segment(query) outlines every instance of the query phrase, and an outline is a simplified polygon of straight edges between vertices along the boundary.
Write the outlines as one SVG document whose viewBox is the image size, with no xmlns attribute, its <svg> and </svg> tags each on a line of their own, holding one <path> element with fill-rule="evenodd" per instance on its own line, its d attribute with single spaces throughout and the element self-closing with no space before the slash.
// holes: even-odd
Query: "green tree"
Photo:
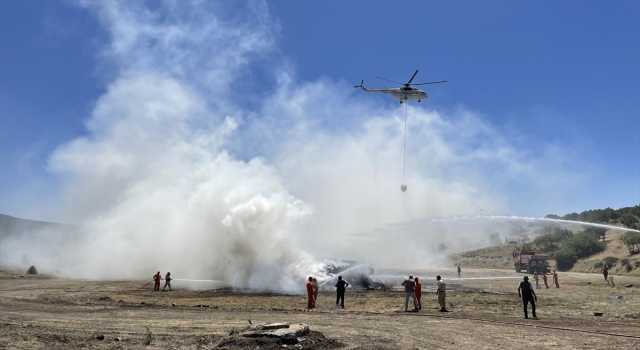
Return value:
<svg viewBox="0 0 640 350">
<path fill-rule="evenodd" d="M 640 252 L 640 233 L 628 231 L 618 237 L 618 240 L 628 248 L 629 254 L 635 254 Z"/>
<path fill-rule="evenodd" d="M 543 233 L 534 239 L 532 243 L 533 249 L 544 252 L 552 252 L 556 250 L 560 247 L 560 243 L 565 240 L 573 236 L 573 233 L 569 230 L 551 226 L 546 226 Z"/>
<path fill-rule="evenodd" d="M 498 232 L 493 233 L 489 234 L 489 241 L 491 245 L 498 245 L 502 244 L 502 241 Z"/>
<path fill-rule="evenodd" d="M 510 236 L 514 236 L 518 237 L 517 240 L 518 242 L 522 242 L 523 241 L 522 237 L 523 239 L 524 232 L 526 232 L 526 230 L 524 227 L 520 226 L 515 226 L 510 229 L 509 234 Z"/>
<path fill-rule="evenodd" d="M 563 217 L 564 221 L 565 220 L 579 221 L 580 219 L 580 215 L 577 213 L 571 213 L 564 216 Z"/>
<path fill-rule="evenodd" d="M 628 213 L 622 215 L 619 220 L 620 222 L 621 223 L 627 227 L 632 228 L 636 228 L 638 223 L 640 219 L 636 216 L 632 214 Z"/>
<path fill-rule="evenodd" d="M 554 214 L 547 215 L 546 218 L 558 219 L 559 218 L 569 220 L 575 220 L 598 223 L 608 223 L 621 221 L 621 217 L 628 214 L 637 219 L 630 223 L 632 226 L 627 225 L 627 227 L 634 228 L 640 226 L 640 204 L 633 207 L 625 207 L 617 210 L 610 208 L 590 210 L 584 211 L 580 213 L 573 213 L 567 214 L 561 217 Z M 629 220 L 628 216 L 625 220 Z"/>
<path fill-rule="evenodd" d="M 599 242 L 596 237 L 592 232 L 579 232 L 566 240 L 562 244 L 562 250 L 569 252 L 574 255 L 577 259 L 584 258 L 605 250 L 606 246 L 603 242 Z"/>
<path fill-rule="evenodd" d="M 595 227 L 587 227 L 585 230 L 585 232 L 589 232 L 594 233 L 597 239 L 602 239 L 603 243 L 604 242 L 606 233 L 608 229 L 607 228 Z"/>
</svg>

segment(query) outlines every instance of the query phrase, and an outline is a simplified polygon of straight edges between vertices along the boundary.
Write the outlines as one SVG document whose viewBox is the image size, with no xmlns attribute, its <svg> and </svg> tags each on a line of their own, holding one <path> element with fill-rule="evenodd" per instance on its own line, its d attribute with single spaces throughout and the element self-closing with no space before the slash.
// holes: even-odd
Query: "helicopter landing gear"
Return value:
<svg viewBox="0 0 640 350">
<path fill-rule="evenodd" d="M 418 101 L 419 102 L 421 102 L 420 98 Z"/>
<path fill-rule="evenodd" d="M 403 101 L 401 100 L 398 102 L 401 104 L 403 104 Z"/>
</svg>

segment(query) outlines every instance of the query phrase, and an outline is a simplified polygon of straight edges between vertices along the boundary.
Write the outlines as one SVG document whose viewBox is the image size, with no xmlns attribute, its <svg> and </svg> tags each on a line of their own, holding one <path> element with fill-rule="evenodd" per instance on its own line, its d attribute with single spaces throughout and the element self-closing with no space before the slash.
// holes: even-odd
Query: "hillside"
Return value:
<svg viewBox="0 0 640 350">
<path fill-rule="evenodd" d="M 502 245 L 487 247 L 463 252 L 450 255 L 447 259 L 454 265 L 459 265 L 463 268 L 485 268 L 508 269 L 513 269 L 513 261 L 512 254 L 517 244 L 502 244 Z"/>
<path fill-rule="evenodd" d="M 42 251 L 54 251 L 53 258 L 59 254 L 63 254 L 62 250 L 50 248 L 55 245 L 60 245 L 60 242 L 71 241 L 77 241 L 81 236 L 80 226 L 75 225 L 63 224 L 30 220 L 13 217 L 8 215 L 0 214 L 0 264 L 23 268 L 27 267 L 31 263 L 37 263 L 43 261 L 40 257 Z"/>
<path fill-rule="evenodd" d="M 623 244 L 618 241 L 618 237 L 625 232 L 624 231 L 616 230 L 609 230 L 607 233 L 605 242 L 607 246 L 606 250 L 587 258 L 579 260 L 575 265 L 571 271 L 577 272 L 600 273 L 601 269 L 600 267 L 595 267 L 594 264 L 601 262 L 608 257 L 613 257 L 619 260 L 616 264 L 611 267 L 610 271 L 616 274 L 627 275 L 640 276 L 640 254 L 630 255 L 627 248 Z M 621 261 L 624 259 L 628 259 L 633 269 L 632 271 L 628 272 L 622 266 Z"/>
<path fill-rule="evenodd" d="M 0 239 L 3 239 L 22 236 L 22 235 L 37 232 L 48 230 L 49 231 L 60 231 L 67 230 L 73 227 L 72 225 L 61 224 L 57 223 L 48 222 L 23 219 L 3 214 L 0 214 Z"/>
<path fill-rule="evenodd" d="M 608 257 L 618 258 L 617 263 L 610 268 L 610 271 L 616 274 L 625 275 L 640 276 L 640 254 L 630 255 L 626 247 L 618 241 L 618 237 L 626 231 L 619 230 L 607 230 L 605 240 L 606 248 L 604 251 L 578 261 L 570 271 L 573 272 L 600 273 L 601 269 L 598 264 Z M 520 245 L 516 244 L 502 244 L 463 252 L 450 255 L 447 260 L 453 265 L 459 265 L 463 268 L 488 268 L 513 269 L 513 263 L 512 252 Z M 629 272 L 623 267 L 621 261 L 628 258 L 630 267 L 634 268 Z M 555 267 L 555 261 L 549 260 L 553 270 Z"/>
</svg>

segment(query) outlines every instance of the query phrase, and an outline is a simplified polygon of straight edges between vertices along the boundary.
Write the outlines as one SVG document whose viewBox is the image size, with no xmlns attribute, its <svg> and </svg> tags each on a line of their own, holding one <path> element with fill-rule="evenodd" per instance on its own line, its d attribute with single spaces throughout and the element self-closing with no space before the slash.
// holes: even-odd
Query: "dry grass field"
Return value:
<svg viewBox="0 0 640 350">
<path fill-rule="evenodd" d="M 0 274 L 0 349 L 262 349 L 281 348 L 279 344 L 244 344 L 229 334 L 248 325 L 248 319 L 258 323 L 277 322 L 305 323 L 319 333 L 298 345 L 305 349 L 495 349 L 526 345 L 534 347 L 554 346 L 566 349 L 640 349 L 640 281 L 634 277 L 618 277 L 615 288 L 608 286 L 598 274 L 560 273 L 561 288 L 538 289 L 538 320 L 523 320 L 521 303 L 516 293 L 517 285 L 523 276 L 507 270 L 463 270 L 463 279 L 456 279 L 453 270 L 417 271 L 423 282 L 423 310 L 418 313 L 403 313 L 403 294 L 400 290 L 384 291 L 347 291 L 346 309 L 333 309 L 334 293 L 322 292 L 318 299 L 319 308 L 307 312 L 305 296 L 220 289 L 206 290 L 185 290 L 177 282 L 173 292 L 152 292 L 152 285 L 139 289 L 145 282 L 117 281 L 82 281 L 23 275 L 5 269 Z M 443 275 L 448 284 L 449 313 L 439 313 L 432 278 L 436 273 Z M 602 317 L 595 317 L 592 312 L 604 312 Z M 149 345 L 143 344 L 149 337 L 153 338 Z M 386 271 L 390 276 L 401 271 Z M 95 339 L 99 335 L 104 335 L 104 340 Z M 623 284 L 635 284 L 628 289 Z"/>
</svg>

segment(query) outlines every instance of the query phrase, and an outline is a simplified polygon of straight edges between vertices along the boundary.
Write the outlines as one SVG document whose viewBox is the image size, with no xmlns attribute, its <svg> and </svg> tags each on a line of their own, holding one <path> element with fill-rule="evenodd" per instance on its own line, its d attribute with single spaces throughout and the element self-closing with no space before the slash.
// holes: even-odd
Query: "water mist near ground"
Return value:
<svg viewBox="0 0 640 350">
<path fill-rule="evenodd" d="M 424 218 L 475 215 L 482 208 L 484 213 L 505 213 L 517 198 L 507 196 L 509 185 L 526 184 L 531 192 L 556 194 L 563 183 L 580 183 L 562 170 L 563 157 L 556 147 L 536 156 L 517 149 L 500 132 L 464 107 L 444 113 L 409 104 L 407 126 L 407 193 L 397 189 L 402 175 L 403 108 L 375 103 L 355 94 L 348 83 L 330 81 L 298 82 L 285 60 L 276 54 L 279 25 L 263 2 L 249 2 L 245 10 L 231 15 L 224 2 L 162 2 L 150 9 L 140 2 L 110 1 L 80 1 L 81 6 L 93 14 L 109 37 L 98 57 L 113 75 L 86 122 L 86 135 L 63 144 L 52 153 L 47 167 L 63 181 L 60 202 L 66 215 L 59 220 L 76 225 L 62 236 L 39 232 L 27 239 L 14 237 L 1 243 L 0 259 L 5 263 L 17 262 L 25 252 L 39 270 L 71 277 L 102 279 L 148 279 L 158 270 L 180 279 L 221 280 L 233 287 L 280 290 L 301 290 L 308 275 L 321 276 L 324 258 L 337 258 L 370 262 L 379 266 L 437 266 L 447 253 L 487 245 L 488 233 L 510 228 L 509 223 L 435 222 L 427 224 Z M 259 64 L 270 66 L 266 73 L 275 77 L 273 89 L 254 91 L 242 84 Z M 440 242 L 448 246 L 448 251 L 438 251 Z"/>
</svg>

